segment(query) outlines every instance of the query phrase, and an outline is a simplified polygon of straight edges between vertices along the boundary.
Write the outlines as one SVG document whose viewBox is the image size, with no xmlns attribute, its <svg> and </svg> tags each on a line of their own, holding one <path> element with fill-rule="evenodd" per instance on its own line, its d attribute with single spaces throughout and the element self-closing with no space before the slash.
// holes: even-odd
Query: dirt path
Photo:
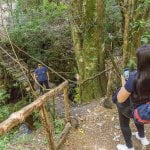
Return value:
<svg viewBox="0 0 150 150">
<path fill-rule="evenodd" d="M 105 109 L 102 105 L 103 101 L 102 99 L 98 101 L 97 101 L 84 105 L 80 105 L 75 107 L 71 107 L 71 115 L 76 117 L 79 121 L 79 128 L 77 129 L 72 129 L 69 134 L 64 144 L 61 148 L 60 150 L 116 150 L 116 145 L 119 143 L 124 143 L 124 141 L 121 133 L 119 128 L 118 119 L 118 115 L 115 107 L 112 109 Z M 47 142 L 43 133 L 42 134 L 42 129 L 35 131 L 32 135 L 31 135 L 25 138 L 21 143 L 19 138 L 18 141 L 19 141 L 17 144 L 17 140 L 9 145 L 8 149 L 6 150 L 47 150 Z M 57 106 L 58 106 L 57 110 L 60 115 L 64 115 L 63 108 L 62 98 L 60 97 L 59 96 L 59 101 L 57 101 Z M 133 135 L 134 147 L 135 145 L 135 150 L 143 150 L 143 149 L 140 143 L 136 140 L 134 136 Z M 150 140 L 150 131 L 149 129 L 150 125 L 146 125 L 146 134 Z M 132 120 L 131 122 L 132 132 L 136 131 Z"/>
<path fill-rule="evenodd" d="M 83 106 L 81 107 L 83 108 L 78 107 L 73 110 L 75 116 L 76 115 L 79 121 L 79 125 L 80 125 L 78 129 L 72 129 L 64 145 L 61 149 L 62 150 L 116 150 L 116 145 L 119 143 L 124 143 L 121 132 L 120 131 L 118 121 L 118 116 L 117 112 L 115 108 L 111 110 L 110 109 L 106 109 L 102 106 L 102 102 L 97 101 L 90 104 Z M 143 149 L 140 143 L 136 140 L 134 136 L 133 135 L 134 147 L 135 145 L 135 150 L 141 150 Z M 132 132 L 136 131 L 132 120 L 131 122 Z M 150 127 L 150 125 L 147 125 L 146 128 L 148 138 L 150 138 L 150 135 L 148 131 L 148 127 Z M 80 108 L 83 111 L 79 111 Z"/>
</svg>

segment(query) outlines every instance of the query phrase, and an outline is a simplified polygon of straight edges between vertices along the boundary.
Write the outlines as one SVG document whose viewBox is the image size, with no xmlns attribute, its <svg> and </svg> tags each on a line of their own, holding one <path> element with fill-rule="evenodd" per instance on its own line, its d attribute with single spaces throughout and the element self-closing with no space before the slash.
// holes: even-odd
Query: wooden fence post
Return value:
<svg viewBox="0 0 150 150">
<path fill-rule="evenodd" d="M 53 96 L 52 99 L 52 116 L 54 128 L 55 128 L 56 115 L 55 108 L 55 96 Z"/>
<path fill-rule="evenodd" d="M 65 112 L 65 116 L 66 122 L 70 122 L 71 121 L 70 116 L 70 108 L 68 96 L 68 86 L 65 86 L 63 90 L 64 94 L 64 98 Z"/>
<path fill-rule="evenodd" d="M 40 108 L 40 113 L 41 121 L 45 130 L 48 140 L 49 146 L 49 150 L 56 150 L 55 145 L 52 134 L 52 129 L 49 119 L 47 111 L 44 105 L 44 103 Z"/>
</svg>

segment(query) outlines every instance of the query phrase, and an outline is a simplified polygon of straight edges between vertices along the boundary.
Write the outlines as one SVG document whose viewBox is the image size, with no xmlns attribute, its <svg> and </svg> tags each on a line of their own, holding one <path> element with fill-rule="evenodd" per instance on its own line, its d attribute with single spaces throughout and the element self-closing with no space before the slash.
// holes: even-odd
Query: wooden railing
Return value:
<svg viewBox="0 0 150 150">
<path fill-rule="evenodd" d="M 65 118 L 67 127 L 70 121 L 70 110 L 68 98 L 68 81 L 65 81 L 57 87 L 53 89 L 36 99 L 35 101 L 23 108 L 19 111 L 11 114 L 9 118 L 1 123 L 0 124 L 0 136 L 5 134 L 7 132 L 11 130 L 12 128 L 25 121 L 26 118 L 34 112 L 32 111 L 39 110 L 40 118 L 41 116 L 41 121 L 46 132 L 47 138 L 48 138 L 49 148 L 51 150 L 55 150 L 59 148 L 59 145 L 56 145 L 53 139 L 52 132 L 52 128 L 49 117 L 48 113 L 45 107 L 46 102 L 50 100 L 50 98 L 54 97 L 55 96 L 62 91 L 63 91 L 64 95 L 65 113 Z M 61 143 L 60 141 L 59 143 Z"/>
</svg>

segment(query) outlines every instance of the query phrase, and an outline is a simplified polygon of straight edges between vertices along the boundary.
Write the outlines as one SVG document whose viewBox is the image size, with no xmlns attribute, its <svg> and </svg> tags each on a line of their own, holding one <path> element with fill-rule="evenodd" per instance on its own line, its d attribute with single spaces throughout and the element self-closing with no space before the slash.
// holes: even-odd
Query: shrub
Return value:
<svg viewBox="0 0 150 150">
<path fill-rule="evenodd" d="M 5 104 L 7 99 L 10 98 L 10 93 L 9 95 L 5 89 L 0 89 L 0 106 Z"/>
</svg>

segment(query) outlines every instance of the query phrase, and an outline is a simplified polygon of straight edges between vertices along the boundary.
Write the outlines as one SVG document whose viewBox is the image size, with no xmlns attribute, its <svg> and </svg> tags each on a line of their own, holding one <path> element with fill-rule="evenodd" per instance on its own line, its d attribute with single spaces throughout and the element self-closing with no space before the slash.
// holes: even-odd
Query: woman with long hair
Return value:
<svg viewBox="0 0 150 150">
<path fill-rule="evenodd" d="M 117 100 L 116 104 L 118 109 L 120 126 L 125 142 L 125 144 L 118 144 L 117 147 L 118 150 L 134 150 L 134 147 L 132 143 L 132 138 L 131 140 L 132 135 L 131 130 L 129 125 L 130 121 L 130 118 L 133 118 L 133 109 L 137 108 L 140 105 L 150 101 L 150 45 L 145 45 L 137 49 L 137 70 L 132 72 L 130 72 L 128 80 L 126 81 L 123 76 L 121 77 L 122 81 L 122 86 L 119 91 L 117 95 Z M 135 133 L 136 138 L 140 141 L 143 146 L 150 144 L 146 137 L 144 131 L 144 125 L 134 122 L 138 132 Z"/>
</svg>

